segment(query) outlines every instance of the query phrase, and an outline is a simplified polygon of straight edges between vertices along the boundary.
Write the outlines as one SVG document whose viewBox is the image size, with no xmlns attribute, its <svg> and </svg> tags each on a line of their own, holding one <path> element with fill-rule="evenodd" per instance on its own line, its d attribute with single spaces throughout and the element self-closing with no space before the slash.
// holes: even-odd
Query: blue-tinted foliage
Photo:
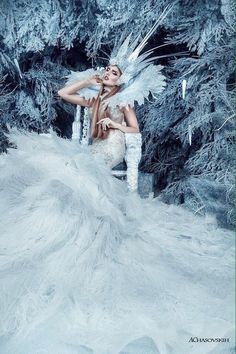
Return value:
<svg viewBox="0 0 236 354">
<path fill-rule="evenodd" d="M 143 157 L 140 169 L 156 172 L 156 194 L 161 193 L 164 200 L 170 203 L 183 203 L 191 209 L 199 213 L 214 212 L 223 226 L 233 225 L 233 155 L 234 101 L 233 97 L 234 79 L 234 54 L 233 50 L 234 28 L 234 0 L 217 0 L 212 2 L 207 0 L 148 1 L 98 0 L 43 0 L 29 1 L 25 0 L 9 1 L 3 0 L 1 4 L 0 26 L 1 30 L 0 76 L 1 150 L 6 151 L 7 141 L 4 135 L 6 124 L 46 132 L 51 125 L 56 126 L 65 119 L 73 117 L 75 108 L 58 100 L 54 93 L 63 85 L 65 76 L 72 69 L 84 69 L 93 65 L 105 64 L 106 55 L 120 38 L 132 32 L 135 37 L 138 32 L 142 38 L 167 4 L 172 3 L 173 9 L 150 40 L 150 47 L 166 44 L 157 50 L 158 55 L 173 54 L 167 59 L 156 60 L 165 65 L 164 72 L 167 78 L 167 87 L 159 97 L 151 97 L 137 112 L 143 134 Z M 186 80 L 186 98 L 182 97 L 182 80 Z M 189 55 L 179 56 L 172 53 L 189 50 Z"/>
</svg>

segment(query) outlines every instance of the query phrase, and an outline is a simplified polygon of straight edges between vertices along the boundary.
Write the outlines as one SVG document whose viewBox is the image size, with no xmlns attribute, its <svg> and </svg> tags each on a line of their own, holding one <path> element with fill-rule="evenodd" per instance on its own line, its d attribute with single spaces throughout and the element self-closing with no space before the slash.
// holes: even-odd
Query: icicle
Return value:
<svg viewBox="0 0 236 354">
<path fill-rule="evenodd" d="M 187 81 L 184 79 L 182 82 L 182 98 L 185 99 L 186 87 Z"/>
<path fill-rule="evenodd" d="M 22 80 L 22 74 L 20 69 L 19 64 L 17 60 L 18 59 L 14 59 L 14 62 L 18 71 L 20 77 Z"/>
<path fill-rule="evenodd" d="M 191 146 L 192 140 L 192 128 L 190 123 L 188 126 L 188 133 L 189 143 Z"/>
</svg>

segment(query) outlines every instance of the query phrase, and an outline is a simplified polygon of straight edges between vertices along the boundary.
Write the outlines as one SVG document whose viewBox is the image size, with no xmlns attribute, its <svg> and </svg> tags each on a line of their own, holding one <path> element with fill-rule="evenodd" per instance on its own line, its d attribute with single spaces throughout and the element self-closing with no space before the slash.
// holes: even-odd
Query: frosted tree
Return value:
<svg viewBox="0 0 236 354">
<path fill-rule="evenodd" d="M 163 189 L 162 194 L 165 201 L 171 202 L 184 203 L 196 212 L 215 212 L 222 225 L 233 224 L 233 145 L 234 139 L 233 130 L 234 116 L 233 93 L 233 82 L 234 64 L 233 41 L 234 32 L 233 23 L 233 3 L 224 1 L 211 3 L 204 1 L 180 1 L 176 7 L 178 7 L 180 16 L 173 17 L 173 22 L 168 25 L 173 28 L 166 41 L 174 44 L 185 43 L 189 49 L 195 53 L 191 58 L 179 58 L 169 61 L 166 71 L 168 78 L 168 86 L 163 95 L 157 98 L 154 103 L 150 104 L 149 114 L 145 115 L 144 130 L 146 134 L 146 144 L 143 165 L 157 172 L 157 189 Z M 185 78 L 187 83 L 185 100 L 182 96 L 182 83 Z"/>
<path fill-rule="evenodd" d="M 143 171 L 155 173 L 155 195 L 160 194 L 166 202 L 183 204 L 197 213 L 214 212 L 222 226 L 233 227 L 233 127 L 234 109 L 233 105 L 234 69 L 233 45 L 234 31 L 234 5 L 232 0 L 218 0 L 211 2 L 204 0 L 149 1 L 75 0 L 37 0 L 33 2 L 26 0 L 2 0 L 0 7 L 0 26 L 1 30 L 0 45 L 0 88 L 1 92 L 0 103 L 1 122 L 0 127 L 1 149 L 6 151 L 8 143 L 4 133 L 7 129 L 7 124 L 25 129 L 46 132 L 52 125 L 62 135 L 69 136 L 75 108 L 56 99 L 55 93 L 64 83 L 68 70 L 83 70 L 88 67 L 104 65 L 107 59 L 106 55 L 116 43 L 132 31 L 134 37 L 139 33 L 141 39 L 167 5 L 172 5 L 172 9 L 150 40 L 149 47 L 156 47 L 155 54 L 161 56 L 156 62 L 164 65 L 164 73 L 167 78 L 167 89 L 159 96 L 150 98 L 137 112 L 143 137 L 143 157 L 140 167 Z M 183 85 L 186 79 L 186 94 L 183 98 Z M 177 54 L 188 51 L 185 55 Z"/>
</svg>

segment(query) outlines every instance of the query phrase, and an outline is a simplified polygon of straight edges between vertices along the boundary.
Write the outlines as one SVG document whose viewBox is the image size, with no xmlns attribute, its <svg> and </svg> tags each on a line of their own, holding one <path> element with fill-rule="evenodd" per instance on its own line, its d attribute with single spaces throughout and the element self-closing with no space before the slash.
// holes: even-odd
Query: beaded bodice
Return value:
<svg viewBox="0 0 236 354">
<path fill-rule="evenodd" d="M 121 108 L 115 107 L 110 107 L 108 108 L 109 118 L 116 122 L 120 123 L 121 125 L 124 121 L 124 113 L 119 109 Z M 92 107 L 89 108 L 90 118 L 92 117 Z"/>
</svg>

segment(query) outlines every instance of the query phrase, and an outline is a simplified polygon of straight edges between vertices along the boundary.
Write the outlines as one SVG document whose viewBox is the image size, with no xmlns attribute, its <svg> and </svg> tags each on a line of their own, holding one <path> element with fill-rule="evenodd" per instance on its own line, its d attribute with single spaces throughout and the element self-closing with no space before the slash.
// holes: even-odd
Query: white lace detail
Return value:
<svg viewBox="0 0 236 354">
<path fill-rule="evenodd" d="M 81 144 L 86 145 L 90 144 L 89 143 L 90 129 L 90 118 L 89 114 L 88 109 L 85 109 L 84 114 L 83 127 L 82 131 Z"/>
<path fill-rule="evenodd" d="M 105 161 L 107 165 L 111 168 L 115 167 L 117 165 L 121 162 L 122 162 L 125 156 L 125 134 L 119 130 L 110 130 L 110 132 L 108 138 L 103 140 L 99 139 L 95 139 L 90 147 L 92 153 L 99 155 L 102 155 L 102 157 Z"/>
<path fill-rule="evenodd" d="M 124 123 L 124 115 L 122 111 L 117 107 L 110 107 L 110 109 L 109 107 L 112 119 L 113 120 L 122 124 L 123 121 Z"/>
</svg>

